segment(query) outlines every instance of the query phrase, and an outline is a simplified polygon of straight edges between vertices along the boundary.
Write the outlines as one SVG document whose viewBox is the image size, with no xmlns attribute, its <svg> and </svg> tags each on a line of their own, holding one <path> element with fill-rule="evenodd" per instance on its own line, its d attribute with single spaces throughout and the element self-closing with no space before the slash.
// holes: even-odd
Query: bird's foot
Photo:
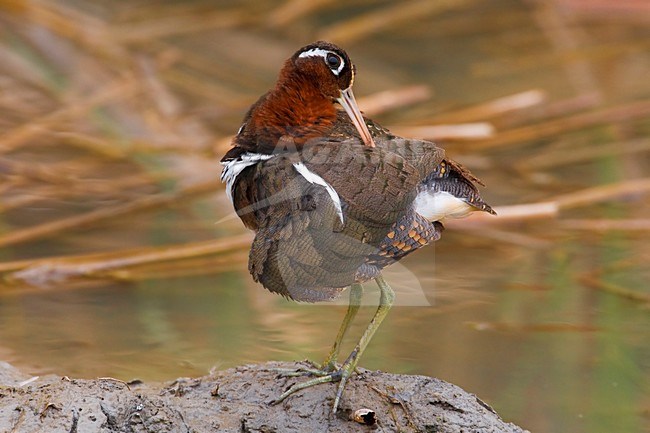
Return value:
<svg viewBox="0 0 650 433">
<path fill-rule="evenodd" d="M 332 356 L 328 356 L 328 358 L 319 366 L 319 370 L 329 373 L 337 371 L 342 367 L 340 365 L 336 363 L 336 359 L 331 357 Z"/>
<path fill-rule="evenodd" d="M 318 364 L 314 362 L 309 360 L 302 361 L 308 364 L 308 366 L 302 366 L 295 368 L 274 368 L 270 371 L 276 372 L 280 375 L 284 377 L 314 376 L 325 376 L 333 371 L 328 368 L 322 367 Z"/>
<path fill-rule="evenodd" d="M 271 404 L 277 404 L 281 402 L 291 395 L 299 391 L 319 384 L 333 382 L 339 382 L 333 406 L 332 412 L 336 413 L 346 384 L 349 378 L 355 370 L 356 366 L 356 359 L 348 359 L 342 366 L 338 367 L 335 363 L 325 364 L 319 369 L 306 369 L 294 370 L 293 376 L 308 374 L 316 376 L 315 378 L 299 383 L 293 385 L 275 400 Z M 324 368 L 334 368 L 334 370 L 329 371 Z"/>
</svg>

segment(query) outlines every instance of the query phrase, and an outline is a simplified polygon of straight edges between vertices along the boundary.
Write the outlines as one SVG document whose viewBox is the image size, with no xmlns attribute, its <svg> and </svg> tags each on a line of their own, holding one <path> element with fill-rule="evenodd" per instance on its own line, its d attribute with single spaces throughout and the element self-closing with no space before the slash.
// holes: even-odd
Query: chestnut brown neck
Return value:
<svg viewBox="0 0 650 433">
<path fill-rule="evenodd" d="M 309 140 L 320 137 L 327 136 L 337 118 L 337 109 L 333 101 L 321 92 L 314 77 L 296 71 L 292 65 L 286 64 L 281 73 L 275 87 L 252 108 L 250 120 L 246 126 L 243 139 L 247 144 L 256 146 L 255 153 L 272 153 L 278 147 L 286 149 L 294 148 L 298 150 Z"/>
</svg>

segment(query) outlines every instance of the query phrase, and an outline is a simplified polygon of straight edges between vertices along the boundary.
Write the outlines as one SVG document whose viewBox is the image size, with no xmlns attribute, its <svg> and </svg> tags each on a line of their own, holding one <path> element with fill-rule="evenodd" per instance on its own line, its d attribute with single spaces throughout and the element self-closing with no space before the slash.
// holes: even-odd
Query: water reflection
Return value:
<svg viewBox="0 0 650 433">
<path fill-rule="evenodd" d="M 418 277 L 431 306 L 395 306 L 361 363 L 368 368 L 439 377 L 471 390 L 522 424 L 540 422 L 550 431 L 562 431 L 564 425 L 574 425 L 591 432 L 590 426 L 631 424 L 624 431 L 635 431 L 634 419 L 642 413 L 649 363 L 647 338 L 650 328 L 647 306 L 582 286 L 575 276 L 594 270 L 614 268 L 605 279 L 641 287 L 649 272 L 632 255 L 646 246 L 642 240 L 626 239 L 622 248 L 620 240 L 587 246 L 575 239 L 557 242 L 552 249 L 539 250 L 503 245 L 448 232 L 440 244 L 408 259 L 404 266 Z M 5 358 L 38 374 L 49 372 L 81 377 L 112 376 L 124 379 L 165 380 L 171 377 L 203 374 L 215 365 L 220 368 L 272 359 L 320 359 L 325 355 L 346 307 L 342 306 L 293 304 L 270 294 L 251 282 L 243 266 L 237 271 L 209 276 L 147 281 L 135 284 L 111 285 L 75 290 L 6 295 L 0 305 L 0 324 Z M 363 307 L 351 331 L 348 346 L 362 332 L 374 309 Z M 540 414 L 539 420 L 530 421 L 531 414 Z M 555 414 L 552 420 L 541 417 L 547 413 Z M 615 269 L 633 259 L 622 271 Z M 561 231 L 552 235 L 563 238 Z"/>
</svg>

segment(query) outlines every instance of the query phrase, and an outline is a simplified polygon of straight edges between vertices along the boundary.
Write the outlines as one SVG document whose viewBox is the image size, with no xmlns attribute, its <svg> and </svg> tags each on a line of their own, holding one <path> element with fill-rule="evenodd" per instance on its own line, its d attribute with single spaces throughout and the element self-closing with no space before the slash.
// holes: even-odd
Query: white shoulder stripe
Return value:
<svg viewBox="0 0 650 433">
<path fill-rule="evenodd" d="M 338 194 L 333 187 L 317 174 L 311 171 L 302 163 L 294 163 L 293 165 L 296 170 L 309 182 L 313 184 L 317 184 L 323 186 L 326 190 L 334 203 L 338 215 L 341 223 L 344 223 L 344 219 L 342 209 L 340 198 Z"/>
<path fill-rule="evenodd" d="M 255 164 L 261 161 L 267 160 L 273 157 L 274 155 L 252 153 L 250 152 L 246 152 L 239 157 L 230 161 L 221 163 L 224 167 L 220 177 L 221 181 L 226 183 L 226 193 L 231 202 L 233 201 L 232 190 L 235 181 L 238 175 L 247 167 Z"/>
</svg>

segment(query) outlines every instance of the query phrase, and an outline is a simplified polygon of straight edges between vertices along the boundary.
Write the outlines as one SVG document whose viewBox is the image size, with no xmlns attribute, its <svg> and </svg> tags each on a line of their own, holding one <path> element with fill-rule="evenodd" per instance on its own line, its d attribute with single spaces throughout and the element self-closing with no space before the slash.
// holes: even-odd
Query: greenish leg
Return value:
<svg viewBox="0 0 650 433">
<path fill-rule="evenodd" d="M 340 327 L 334 343 L 327 357 L 321 366 L 321 370 L 329 372 L 335 371 L 337 368 L 336 363 L 340 349 L 341 344 L 343 339 L 355 317 L 360 307 L 361 301 L 363 294 L 363 286 L 360 284 L 354 284 L 350 287 L 349 304 L 346 314 Z"/>
<path fill-rule="evenodd" d="M 339 368 L 336 364 L 342 341 L 355 317 L 360 307 L 363 294 L 363 286 L 360 284 L 354 284 L 350 286 L 349 303 L 347 311 L 339 330 L 334 343 L 329 353 L 324 362 L 320 365 L 312 363 L 313 368 L 285 369 L 273 369 L 285 376 L 302 376 L 306 374 L 312 375 L 320 377 L 327 376 Z"/>
<path fill-rule="evenodd" d="M 362 354 L 391 307 L 395 296 L 393 291 L 381 275 L 375 278 L 380 290 L 380 299 L 379 306 L 371 321 L 354 349 L 346 359 L 341 368 L 330 373 L 299 384 L 294 385 L 277 399 L 274 403 L 279 403 L 290 395 L 298 391 L 318 384 L 331 382 L 340 381 L 337 391 L 333 407 L 333 412 L 336 412 L 346 384 L 348 379 L 353 373 Z M 353 308 L 352 301 L 330 354 L 326 360 L 326 364 L 329 360 L 335 359 L 340 346 L 340 341 L 347 330 L 352 319 L 358 310 L 358 306 L 359 302 L 357 302 L 357 308 Z M 360 301 L 361 291 L 357 289 L 351 291 L 350 297 L 357 296 Z"/>
<path fill-rule="evenodd" d="M 355 370 L 358 362 L 370 341 L 384 319 L 393 304 L 395 296 L 394 292 L 391 287 L 387 284 L 381 275 L 375 278 L 380 290 L 380 297 L 379 306 L 369 325 L 364 332 L 359 341 L 342 366 L 340 370 L 340 381 L 334 403 L 332 412 L 336 412 L 344 390 L 345 385 L 348 379 Z"/>
</svg>

